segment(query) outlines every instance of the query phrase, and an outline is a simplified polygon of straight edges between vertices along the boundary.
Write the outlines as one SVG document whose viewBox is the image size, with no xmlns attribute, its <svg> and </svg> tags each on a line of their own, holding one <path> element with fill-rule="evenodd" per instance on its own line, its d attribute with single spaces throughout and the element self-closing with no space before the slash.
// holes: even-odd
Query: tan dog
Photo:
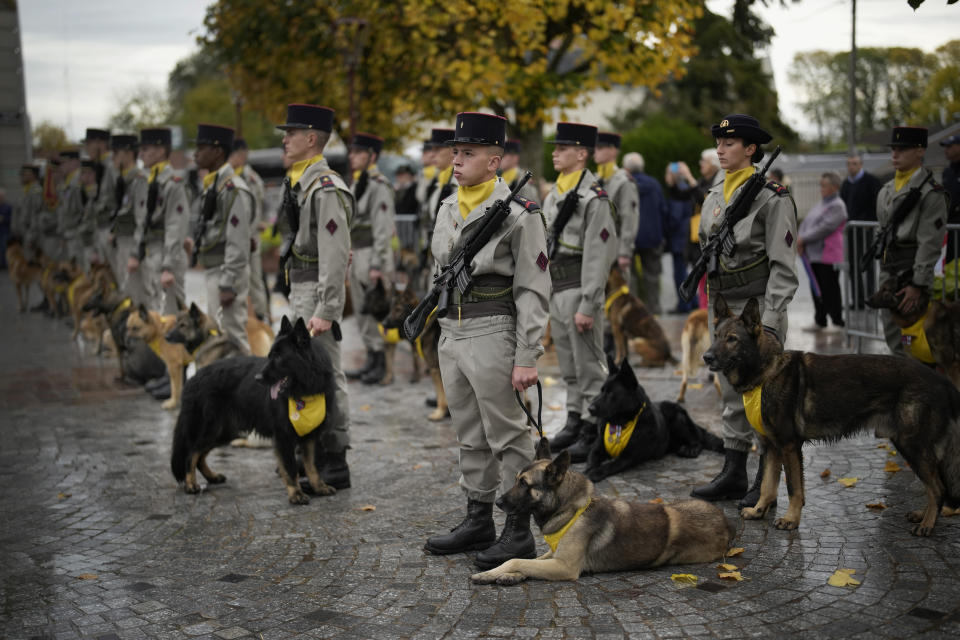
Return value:
<svg viewBox="0 0 960 640">
<path fill-rule="evenodd" d="M 109 266 L 105 264 L 96 264 L 91 267 L 90 275 L 82 274 L 67 287 L 67 301 L 74 324 L 72 339 L 76 339 L 82 328 L 84 316 L 92 316 L 92 312 L 84 309 L 85 305 L 98 293 L 104 296 L 111 286 L 117 286 Z M 107 323 L 103 322 L 104 328 Z"/>
<path fill-rule="evenodd" d="M 710 329 L 708 325 L 708 309 L 697 309 L 689 314 L 685 322 L 681 335 L 682 357 L 682 381 L 679 395 L 676 402 L 684 403 L 689 378 L 696 374 L 702 363 L 702 357 L 711 344 L 712 338 Z M 718 376 L 713 376 L 713 383 L 719 397 L 721 392 Z"/>
<path fill-rule="evenodd" d="M 629 293 L 628 286 L 618 267 L 614 265 L 610 270 L 605 288 L 606 300 L 604 306 L 604 312 L 608 320 L 616 349 L 615 361 L 618 365 L 628 355 L 628 339 L 636 352 L 642 357 L 642 366 L 655 367 L 662 366 L 667 363 L 677 363 L 671 354 L 670 346 L 662 329 L 656 319 L 647 309 L 641 300 Z"/>
<path fill-rule="evenodd" d="M 162 316 L 157 312 L 149 311 L 141 304 L 137 310 L 129 314 L 127 321 L 127 336 L 143 340 L 166 365 L 170 381 L 170 398 L 163 402 L 162 407 L 169 410 L 175 409 L 179 406 L 183 387 L 184 369 L 193 360 L 183 344 L 170 342 L 166 338 L 166 334 L 175 326 L 176 316 Z"/>
<path fill-rule="evenodd" d="M 549 447 L 544 438 L 537 449 L 536 460 L 519 473 L 515 486 L 497 501 L 507 513 L 531 513 L 552 549 L 536 559 L 512 559 L 491 570 L 471 575 L 472 582 L 483 584 L 515 585 L 527 578 L 550 580 L 576 580 L 584 572 L 603 572 L 644 569 L 663 565 L 709 562 L 721 559 L 725 554 L 734 535 L 734 528 L 719 508 L 707 502 L 693 500 L 670 504 L 635 503 L 595 495 L 593 482 L 570 468 L 570 453 L 566 449 L 554 460 L 550 459 Z"/>
<path fill-rule="evenodd" d="M 255 314 L 251 305 L 248 300 L 247 308 L 248 312 L 246 324 L 246 332 L 252 355 L 260 357 L 266 357 L 274 340 L 275 335 L 270 326 L 259 319 Z"/>
<path fill-rule="evenodd" d="M 29 290 L 31 284 L 38 283 L 44 270 L 42 264 L 42 256 L 37 260 L 29 260 L 24 253 L 22 244 L 18 238 L 12 238 L 8 241 L 5 254 L 11 281 L 16 291 L 19 312 L 25 312 L 29 305 Z"/>
</svg>

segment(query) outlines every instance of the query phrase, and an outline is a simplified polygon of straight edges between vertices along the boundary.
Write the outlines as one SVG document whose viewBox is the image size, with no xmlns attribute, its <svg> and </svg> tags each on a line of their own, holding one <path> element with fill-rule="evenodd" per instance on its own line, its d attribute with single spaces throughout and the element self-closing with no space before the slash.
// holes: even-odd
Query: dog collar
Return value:
<svg viewBox="0 0 960 640">
<path fill-rule="evenodd" d="M 288 415 L 291 423 L 298 435 L 302 437 L 312 432 L 326 419 L 326 407 L 325 394 L 321 393 L 312 396 L 308 396 L 298 399 L 288 397 Z"/>
<path fill-rule="evenodd" d="M 617 458 L 621 454 L 628 444 L 638 420 L 646 408 L 647 404 L 643 403 L 638 413 L 625 425 L 615 425 L 611 423 L 606 423 L 604 430 L 604 446 L 606 451 L 611 458 Z"/>
<path fill-rule="evenodd" d="M 762 436 L 767 437 L 763 425 L 761 411 L 762 384 L 752 389 L 743 393 L 742 396 L 745 413 L 748 421 L 755 431 Z"/>
<path fill-rule="evenodd" d="M 629 288 L 627 285 L 623 285 L 622 287 L 610 295 L 606 300 L 604 304 L 604 312 L 605 316 L 609 316 L 609 310 L 613 303 L 620 297 L 629 293 Z"/>
<path fill-rule="evenodd" d="M 578 509 L 569 521 L 557 532 L 550 534 L 544 534 L 545 540 L 553 552 L 555 553 L 560 541 L 566 533 L 573 525 L 590 505 L 592 501 L 592 497 L 582 508 Z"/>
</svg>

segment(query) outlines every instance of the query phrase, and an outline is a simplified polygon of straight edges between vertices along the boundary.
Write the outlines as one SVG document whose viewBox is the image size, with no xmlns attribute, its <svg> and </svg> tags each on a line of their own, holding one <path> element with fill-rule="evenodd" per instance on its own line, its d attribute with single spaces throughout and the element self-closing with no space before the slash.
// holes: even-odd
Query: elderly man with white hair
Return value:
<svg viewBox="0 0 960 640">
<path fill-rule="evenodd" d="M 634 239 L 634 267 L 631 271 L 630 288 L 632 293 L 642 300 L 650 312 L 656 314 L 661 312 L 660 301 L 660 277 L 662 270 L 661 258 L 663 249 L 665 224 L 668 213 L 666 201 L 660 183 L 644 172 L 645 163 L 641 154 L 632 151 L 623 157 L 623 166 L 630 173 L 637 185 L 639 216 L 636 235 Z"/>
</svg>

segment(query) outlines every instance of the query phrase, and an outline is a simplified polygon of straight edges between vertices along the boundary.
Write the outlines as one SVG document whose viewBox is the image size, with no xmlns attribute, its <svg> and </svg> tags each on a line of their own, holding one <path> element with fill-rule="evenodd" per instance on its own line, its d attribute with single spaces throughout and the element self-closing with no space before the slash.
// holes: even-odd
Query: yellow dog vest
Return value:
<svg viewBox="0 0 960 640">
<path fill-rule="evenodd" d="M 544 534 L 545 540 L 553 552 L 555 552 L 559 543 L 562 538 L 590 505 L 591 499 L 582 508 L 578 509 L 571 519 L 557 532 L 550 534 Z"/>
<path fill-rule="evenodd" d="M 326 412 L 325 394 L 307 396 L 301 399 L 288 398 L 288 413 L 290 421 L 298 435 L 302 437 L 313 431 L 325 420 Z"/>
<path fill-rule="evenodd" d="M 901 329 L 901 343 L 903 347 L 911 356 L 920 361 L 929 364 L 935 363 L 924 329 L 924 323 L 930 312 L 932 306 L 932 302 L 928 307 L 926 313 L 915 323 L 909 327 Z"/>
<path fill-rule="evenodd" d="M 743 403 L 747 419 L 751 426 L 762 436 L 766 436 L 762 421 L 761 410 L 762 384 L 742 394 Z"/>
<path fill-rule="evenodd" d="M 646 403 L 644 403 L 637 415 L 629 422 L 625 425 L 614 425 L 610 423 L 606 423 L 604 430 L 604 442 L 605 450 L 611 458 L 617 458 L 623 451 L 629 442 L 635 427 L 639 419 L 646 407 Z"/>
</svg>

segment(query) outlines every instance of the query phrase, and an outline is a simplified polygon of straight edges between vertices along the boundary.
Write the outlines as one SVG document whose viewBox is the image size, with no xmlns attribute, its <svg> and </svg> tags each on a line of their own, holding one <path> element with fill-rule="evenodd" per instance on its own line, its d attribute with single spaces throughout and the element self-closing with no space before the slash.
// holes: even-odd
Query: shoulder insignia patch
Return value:
<svg viewBox="0 0 960 640">
<path fill-rule="evenodd" d="M 325 190 L 335 189 L 335 185 L 333 179 L 328 175 L 321 175 L 320 178 L 320 187 Z"/>
<path fill-rule="evenodd" d="M 591 187 L 591 189 L 598 197 L 603 198 L 608 198 L 608 195 L 604 188 L 597 183 L 594 183 Z"/>
<path fill-rule="evenodd" d="M 514 196 L 514 201 L 519 204 L 525 209 L 529 212 L 533 212 L 540 209 L 540 205 L 536 202 L 518 195 Z"/>
<path fill-rule="evenodd" d="M 229 180 L 225 183 L 224 188 L 228 190 L 231 190 L 235 188 L 235 185 L 232 180 Z"/>
<path fill-rule="evenodd" d="M 183 181 L 183 177 L 175 175 L 170 178 L 173 182 L 174 182 L 178 183 Z"/>
<path fill-rule="evenodd" d="M 930 184 L 933 191 L 944 191 L 944 186 L 932 179 L 931 178 Z"/>
<path fill-rule="evenodd" d="M 773 181 L 767 181 L 765 186 L 779 196 L 785 196 L 789 194 L 789 188 L 777 182 Z"/>
</svg>

